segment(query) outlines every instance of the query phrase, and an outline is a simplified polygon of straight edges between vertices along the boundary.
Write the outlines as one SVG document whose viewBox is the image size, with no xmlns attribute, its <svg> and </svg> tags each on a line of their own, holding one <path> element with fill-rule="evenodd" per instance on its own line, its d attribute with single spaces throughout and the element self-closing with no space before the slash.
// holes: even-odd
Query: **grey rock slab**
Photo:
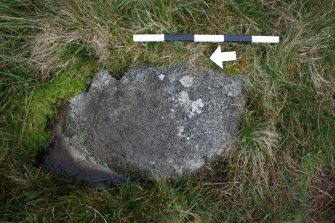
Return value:
<svg viewBox="0 0 335 223">
<path fill-rule="evenodd" d="M 90 88 L 86 91 L 71 99 L 68 108 L 63 114 L 55 130 L 54 140 L 60 141 L 54 143 L 68 154 L 74 162 L 80 163 L 90 169 L 95 168 L 104 172 L 109 172 L 116 182 L 123 178 L 138 179 L 173 178 L 193 173 L 200 169 L 205 163 L 213 161 L 220 157 L 238 133 L 242 108 L 242 83 L 240 78 L 233 78 L 221 73 L 210 70 L 198 70 L 184 67 L 162 68 L 145 65 L 139 65 L 127 71 L 121 79 L 117 80 L 107 72 L 100 72 L 93 77 Z M 49 155 L 46 161 L 56 166 L 60 159 L 56 161 Z M 104 174 L 96 174 L 104 178 Z M 68 173 L 65 166 L 63 171 Z M 86 171 L 81 169 L 76 172 Z"/>
</svg>

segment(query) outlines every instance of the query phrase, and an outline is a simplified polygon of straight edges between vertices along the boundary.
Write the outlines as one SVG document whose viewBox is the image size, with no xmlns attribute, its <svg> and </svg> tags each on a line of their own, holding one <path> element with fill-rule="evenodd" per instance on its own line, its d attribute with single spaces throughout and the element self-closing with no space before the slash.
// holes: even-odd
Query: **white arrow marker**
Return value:
<svg viewBox="0 0 335 223">
<path fill-rule="evenodd" d="M 236 51 L 225 52 L 221 52 L 221 46 L 219 46 L 214 52 L 211 56 L 210 59 L 216 64 L 220 67 L 223 68 L 223 64 L 222 62 L 228 61 L 232 61 L 236 60 Z"/>
</svg>

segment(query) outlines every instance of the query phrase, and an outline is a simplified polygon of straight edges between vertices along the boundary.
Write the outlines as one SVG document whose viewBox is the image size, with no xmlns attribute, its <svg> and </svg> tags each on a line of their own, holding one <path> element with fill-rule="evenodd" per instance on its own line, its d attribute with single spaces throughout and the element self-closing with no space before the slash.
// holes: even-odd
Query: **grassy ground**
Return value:
<svg viewBox="0 0 335 223">
<path fill-rule="evenodd" d="M 335 138 L 335 25 L 335 2 L 329 0 L 321 1 L 243 1 L 239 0 L 215 1 L 192 0 L 188 1 L 102 0 L 2 0 L 0 6 L 0 204 L 0 219 L 7 221 L 46 222 L 68 221 L 73 222 L 280 222 L 330 222 L 335 219 L 335 164 L 334 160 Z M 190 33 L 280 35 L 281 43 L 274 45 L 240 44 L 221 44 L 224 50 L 237 50 L 238 62 L 225 64 L 224 70 L 232 75 L 242 74 L 246 91 L 245 99 L 246 107 L 240 136 L 221 161 L 208 166 L 196 177 L 175 182 L 156 182 L 149 184 L 132 184 L 96 189 L 76 184 L 68 184 L 38 166 L 36 159 L 50 135 L 47 125 L 49 119 L 55 116 L 59 105 L 86 87 L 85 79 L 100 69 L 110 70 L 119 78 L 122 71 L 138 63 L 146 62 L 163 66 L 184 63 L 192 66 L 216 68 L 208 58 L 218 44 L 180 43 L 141 44 L 132 42 L 132 35 L 136 33 L 163 33 Z"/>
</svg>

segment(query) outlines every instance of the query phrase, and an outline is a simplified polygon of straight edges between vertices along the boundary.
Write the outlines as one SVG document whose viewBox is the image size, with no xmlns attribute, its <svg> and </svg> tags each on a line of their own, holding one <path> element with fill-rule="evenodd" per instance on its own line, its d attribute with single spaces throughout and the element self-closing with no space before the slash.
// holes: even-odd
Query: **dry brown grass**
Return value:
<svg viewBox="0 0 335 223">
<path fill-rule="evenodd" d="M 328 170 L 324 168 L 321 168 L 318 173 L 314 177 L 310 187 L 311 201 L 311 205 L 310 212 L 312 219 L 316 222 L 331 222 L 335 221 L 335 214 L 334 216 L 335 210 L 335 174 L 334 170 Z"/>
</svg>

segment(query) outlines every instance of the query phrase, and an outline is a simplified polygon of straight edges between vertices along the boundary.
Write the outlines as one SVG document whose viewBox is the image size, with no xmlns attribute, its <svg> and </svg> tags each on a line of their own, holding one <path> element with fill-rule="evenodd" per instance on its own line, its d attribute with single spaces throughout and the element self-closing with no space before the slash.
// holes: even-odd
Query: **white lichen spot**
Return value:
<svg viewBox="0 0 335 223">
<path fill-rule="evenodd" d="M 105 86 L 108 86 L 109 84 L 112 80 L 113 79 L 109 73 L 105 71 L 101 71 L 103 72 L 98 73 L 93 79 L 90 89 L 100 89 Z"/>
<path fill-rule="evenodd" d="M 224 149 L 218 149 L 220 150 L 216 151 L 216 155 L 218 156 L 222 155 L 222 154 L 224 151 Z"/>
<path fill-rule="evenodd" d="M 181 166 L 176 165 L 172 165 L 172 167 L 175 173 L 179 175 L 181 175 L 183 172 L 183 167 Z"/>
<path fill-rule="evenodd" d="M 160 80 L 163 80 L 165 76 L 166 75 L 161 74 L 158 76 Z"/>
<path fill-rule="evenodd" d="M 181 105 L 185 108 L 185 110 L 189 112 L 188 114 L 188 118 L 192 118 L 195 114 L 201 114 L 202 112 L 201 110 L 204 106 L 204 104 L 201 99 L 198 99 L 195 101 L 190 100 L 189 97 L 188 93 L 185 91 L 183 91 L 179 93 L 179 95 L 178 100 Z"/>
<path fill-rule="evenodd" d="M 203 159 L 199 158 L 200 159 L 187 160 L 185 161 L 184 168 L 194 171 L 197 170 L 202 167 L 205 163 Z"/>
<path fill-rule="evenodd" d="M 70 117 L 74 119 L 75 118 L 81 117 L 81 114 L 84 108 L 85 104 L 83 103 L 85 95 L 84 94 L 80 94 L 70 99 L 70 111 L 69 113 Z"/>
<path fill-rule="evenodd" d="M 224 87 L 226 94 L 231 97 L 235 97 L 239 95 L 241 91 L 241 89 L 237 84 L 233 82 L 234 83 L 228 84 L 227 83 Z"/>
<path fill-rule="evenodd" d="M 145 74 L 141 73 L 137 73 L 139 74 L 136 74 L 136 80 L 139 81 L 143 81 L 145 77 Z"/>
<path fill-rule="evenodd" d="M 187 75 L 185 76 L 180 79 L 179 78 L 179 82 L 185 87 L 189 87 L 192 86 L 194 78 L 194 77 Z"/>
<path fill-rule="evenodd" d="M 186 91 L 183 91 L 179 93 L 179 97 L 178 99 L 181 103 L 186 104 L 190 102 L 188 94 Z"/>
<path fill-rule="evenodd" d="M 199 114 L 201 114 L 202 111 L 201 110 L 202 107 L 203 109 L 204 105 L 201 99 L 196 100 L 198 101 L 193 101 L 192 104 L 192 112 L 195 113 L 195 112 Z"/>
<path fill-rule="evenodd" d="M 183 132 L 184 134 L 184 126 L 178 126 L 177 129 L 178 127 L 178 132 L 177 136 L 182 137 L 184 137 Z"/>
<path fill-rule="evenodd" d="M 122 83 L 124 84 L 128 84 L 129 83 L 129 79 L 125 77 L 121 79 Z"/>
<path fill-rule="evenodd" d="M 188 118 L 191 119 L 195 114 L 192 112 L 191 111 L 188 115 Z"/>
<path fill-rule="evenodd" d="M 83 101 L 83 94 L 80 94 L 76 96 L 71 99 L 70 98 L 70 103 L 72 107 L 75 107 L 80 105 L 81 101 L 82 99 Z"/>
</svg>

